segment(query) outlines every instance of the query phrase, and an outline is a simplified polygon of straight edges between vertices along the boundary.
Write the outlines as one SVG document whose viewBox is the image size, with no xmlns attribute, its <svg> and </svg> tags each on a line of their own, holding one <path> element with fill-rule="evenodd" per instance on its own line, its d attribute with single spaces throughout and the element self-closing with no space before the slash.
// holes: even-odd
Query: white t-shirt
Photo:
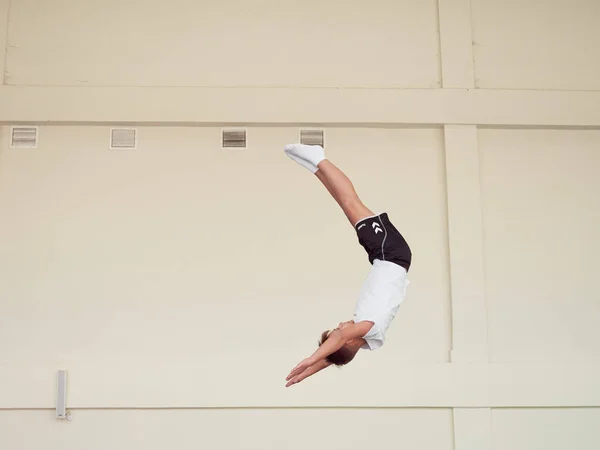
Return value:
<svg viewBox="0 0 600 450">
<path fill-rule="evenodd" d="M 367 343 L 361 348 L 372 350 L 378 349 L 384 344 L 385 334 L 405 297 L 408 284 L 407 273 L 406 269 L 394 263 L 375 259 L 370 273 L 361 290 L 354 315 L 354 322 L 370 321 L 375 324 L 363 338 Z"/>
</svg>

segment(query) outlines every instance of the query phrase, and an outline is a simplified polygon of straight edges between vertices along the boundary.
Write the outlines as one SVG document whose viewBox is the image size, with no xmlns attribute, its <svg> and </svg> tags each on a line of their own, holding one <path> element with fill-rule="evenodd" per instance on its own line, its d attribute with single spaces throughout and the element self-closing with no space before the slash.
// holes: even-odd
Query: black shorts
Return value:
<svg viewBox="0 0 600 450">
<path fill-rule="evenodd" d="M 408 271 L 410 267 L 412 255 L 410 248 L 404 238 L 389 220 L 387 212 L 376 216 L 366 218 L 358 222 L 355 226 L 360 244 L 364 247 L 368 254 L 371 265 L 375 259 L 392 262 L 399 265 Z"/>
</svg>

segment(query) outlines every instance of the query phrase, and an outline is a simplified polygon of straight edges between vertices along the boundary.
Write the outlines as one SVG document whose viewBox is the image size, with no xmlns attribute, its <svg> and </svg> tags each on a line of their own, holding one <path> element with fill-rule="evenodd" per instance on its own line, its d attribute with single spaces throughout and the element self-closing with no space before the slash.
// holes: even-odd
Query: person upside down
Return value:
<svg viewBox="0 0 600 450">
<path fill-rule="evenodd" d="M 326 158 L 323 147 L 298 144 L 290 144 L 285 147 L 284 151 L 287 156 L 312 172 L 319 179 L 341 208 L 356 231 L 359 242 L 367 252 L 372 268 L 361 290 L 352 320 L 340 322 L 336 328 L 322 333 L 317 350 L 309 357 L 300 362 L 286 377 L 286 387 L 299 383 L 308 377 L 332 365 L 343 366 L 352 361 L 360 349 L 376 350 L 384 344 L 385 334 L 405 297 L 408 284 L 407 274 L 411 265 L 412 253 L 405 239 L 390 221 L 387 213 L 375 214 L 362 203 L 350 179 L 338 168 Z"/>
</svg>

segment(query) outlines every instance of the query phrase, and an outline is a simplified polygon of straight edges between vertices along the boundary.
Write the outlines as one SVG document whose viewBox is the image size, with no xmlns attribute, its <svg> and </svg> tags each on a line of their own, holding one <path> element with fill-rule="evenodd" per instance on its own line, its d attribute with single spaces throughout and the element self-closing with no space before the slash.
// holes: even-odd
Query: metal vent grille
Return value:
<svg viewBox="0 0 600 450">
<path fill-rule="evenodd" d="M 15 126 L 11 128 L 11 148 L 37 148 L 38 142 L 38 128 L 36 127 Z"/>
<path fill-rule="evenodd" d="M 300 143 L 307 145 L 319 145 L 324 147 L 324 130 L 300 130 Z"/>
<path fill-rule="evenodd" d="M 135 149 L 137 141 L 136 138 L 136 129 L 122 128 L 115 128 L 111 130 L 110 149 Z"/>
<path fill-rule="evenodd" d="M 222 148 L 247 148 L 247 133 L 245 129 L 222 129 Z"/>
</svg>

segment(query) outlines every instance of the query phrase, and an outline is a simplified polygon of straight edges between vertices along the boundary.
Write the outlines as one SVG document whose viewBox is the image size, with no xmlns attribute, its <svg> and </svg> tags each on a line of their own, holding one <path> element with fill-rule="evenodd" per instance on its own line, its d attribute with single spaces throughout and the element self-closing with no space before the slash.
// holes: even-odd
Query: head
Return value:
<svg viewBox="0 0 600 450">
<path fill-rule="evenodd" d="M 341 348 L 327 357 L 326 360 L 330 363 L 340 367 L 347 364 L 353 360 L 358 350 L 357 346 L 350 345 L 353 343 L 348 342 Z M 319 341 L 319 347 L 328 339 L 331 331 L 342 330 L 354 322 L 349 322 L 341 322 L 338 327 L 333 330 L 328 330 L 322 333 L 321 337 Z"/>
</svg>

